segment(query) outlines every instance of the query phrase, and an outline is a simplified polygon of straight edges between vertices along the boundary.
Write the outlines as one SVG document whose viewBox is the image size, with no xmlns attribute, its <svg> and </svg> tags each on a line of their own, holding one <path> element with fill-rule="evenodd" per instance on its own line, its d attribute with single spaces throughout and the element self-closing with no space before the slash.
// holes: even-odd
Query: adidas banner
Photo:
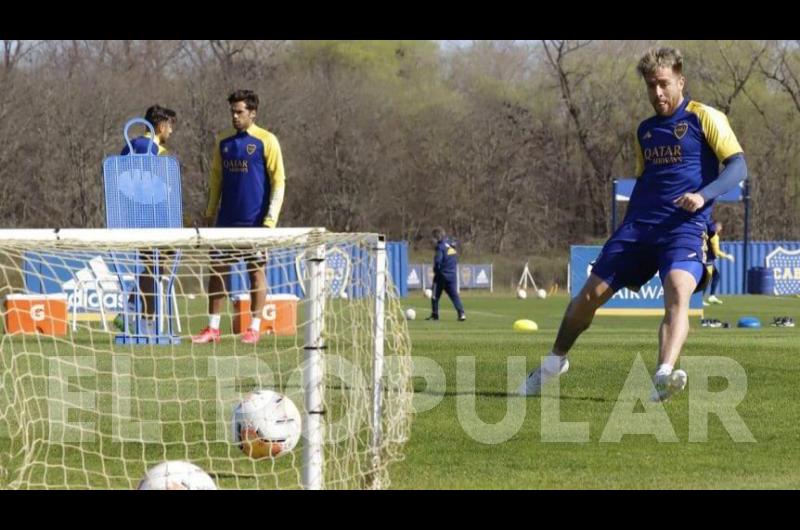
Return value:
<svg viewBox="0 0 800 530">
<path fill-rule="evenodd" d="M 460 289 L 486 289 L 493 290 L 493 264 L 462 264 L 458 266 L 458 280 Z M 429 264 L 409 264 L 408 269 L 407 284 L 409 289 L 421 289 L 430 288 L 433 282 L 433 267 Z"/>
</svg>

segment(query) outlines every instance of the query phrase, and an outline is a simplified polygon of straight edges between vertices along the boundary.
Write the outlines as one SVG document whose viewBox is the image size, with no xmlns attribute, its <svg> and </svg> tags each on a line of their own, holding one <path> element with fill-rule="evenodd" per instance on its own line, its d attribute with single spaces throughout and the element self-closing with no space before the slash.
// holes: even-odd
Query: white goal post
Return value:
<svg viewBox="0 0 800 530">
<path fill-rule="evenodd" d="M 412 388 L 410 342 L 398 294 L 387 271 L 385 238 L 377 233 L 332 233 L 321 228 L 198 228 L 190 229 L 40 229 L 0 230 L 0 297 L 2 325 L 0 340 L 0 488 L 134 488 L 148 468 L 168 460 L 186 460 L 205 470 L 221 488 L 268 489 L 384 488 L 390 484 L 389 467 L 400 459 L 410 432 Z M 247 392 L 260 389 L 275 390 L 293 401 L 302 414 L 302 438 L 294 450 L 276 458 L 252 459 L 238 448 L 231 430 L 231 410 Z M 220 341 L 197 345 L 191 340 L 209 321 L 208 294 L 224 296 Z M 267 295 L 262 313 L 252 313 L 248 278 L 256 265 L 266 265 Z M 224 293 L 206 293 L 211 264 L 224 265 Z M 261 318 L 261 337 L 256 345 L 241 342 L 241 334 L 254 317 Z M 145 275 L 155 276 L 156 292 L 144 293 L 138 281 Z"/>
</svg>

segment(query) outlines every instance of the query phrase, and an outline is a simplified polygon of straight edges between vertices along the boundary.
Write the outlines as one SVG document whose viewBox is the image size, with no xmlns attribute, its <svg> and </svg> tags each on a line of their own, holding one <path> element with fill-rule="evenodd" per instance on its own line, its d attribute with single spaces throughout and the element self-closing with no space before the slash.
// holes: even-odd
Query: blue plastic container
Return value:
<svg viewBox="0 0 800 530">
<path fill-rule="evenodd" d="M 748 270 L 747 284 L 748 286 L 748 293 L 753 294 L 774 295 L 774 278 L 772 269 L 765 267 L 753 267 Z"/>
<path fill-rule="evenodd" d="M 761 326 L 760 320 L 758 318 L 749 316 L 741 317 L 738 322 L 737 326 L 741 328 L 760 328 Z"/>
</svg>

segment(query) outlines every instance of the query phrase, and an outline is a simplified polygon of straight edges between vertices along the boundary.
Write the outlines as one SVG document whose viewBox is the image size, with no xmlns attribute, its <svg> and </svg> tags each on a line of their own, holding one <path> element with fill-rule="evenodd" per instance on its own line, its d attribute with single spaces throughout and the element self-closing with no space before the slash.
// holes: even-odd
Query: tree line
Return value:
<svg viewBox="0 0 800 530">
<path fill-rule="evenodd" d="M 256 122 L 278 135 L 283 151 L 288 185 L 280 226 L 323 226 L 334 231 L 378 231 L 425 246 L 431 228 L 439 224 L 459 239 L 465 252 L 536 256 L 566 251 L 570 244 L 598 242 L 610 234 L 611 179 L 629 177 L 634 169 L 633 134 L 639 122 L 653 114 L 635 65 L 648 46 L 671 45 L 683 50 L 689 96 L 724 111 L 746 152 L 752 187 L 752 235 L 754 239 L 800 239 L 800 175 L 795 141 L 800 123 L 800 48 L 797 41 L 479 41 L 475 42 L 387 41 L 0 41 L 0 227 L 104 227 L 102 160 L 123 148 L 122 126 L 155 102 L 177 110 L 178 122 L 170 147 L 182 164 L 184 210 L 198 216 L 205 204 L 214 135 L 231 126 L 226 96 L 236 88 L 252 88 L 262 99 Z M 742 237 L 741 205 L 719 205 L 715 215 L 726 224 L 726 239 Z"/>
</svg>

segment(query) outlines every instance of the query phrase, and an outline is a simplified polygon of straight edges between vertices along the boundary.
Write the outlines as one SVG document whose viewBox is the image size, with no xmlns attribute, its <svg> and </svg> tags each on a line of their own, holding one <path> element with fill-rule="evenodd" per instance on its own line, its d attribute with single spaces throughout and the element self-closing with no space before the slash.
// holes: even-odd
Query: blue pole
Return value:
<svg viewBox="0 0 800 530">
<path fill-rule="evenodd" d="M 610 236 L 616 228 L 617 208 L 617 200 L 616 202 L 617 191 L 618 179 L 613 179 L 612 182 L 611 212 L 612 214 L 611 223 L 611 227 Z"/>
<path fill-rule="evenodd" d="M 744 183 L 744 234 L 743 262 L 742 267 L 743 267 L 742 284 L 743 294 L 747 294 L 747 279 L 749 248 L 750 201 L 750 193 L 749 178 Z"/>
</svg>

